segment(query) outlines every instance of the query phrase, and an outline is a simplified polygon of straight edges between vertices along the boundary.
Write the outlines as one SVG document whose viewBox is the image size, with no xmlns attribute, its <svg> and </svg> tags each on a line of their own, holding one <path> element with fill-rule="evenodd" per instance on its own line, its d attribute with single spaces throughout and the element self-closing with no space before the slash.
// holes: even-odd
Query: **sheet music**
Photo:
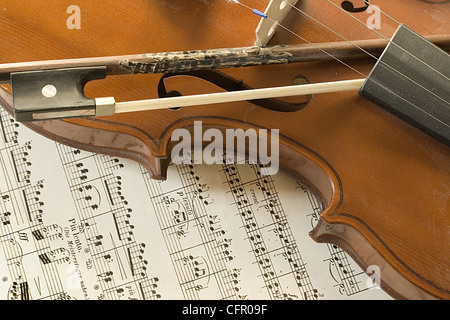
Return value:
<svg viewBox="0 0 450 320">
<path fill-rule="evenodd" d="M 2 109 L 0 140 L 0 299 L 210 299 L 390 299 L 339 247 L 316 243 L 307 235 L 317 220 L 321 208 L 310 192 L 286 175 L 261 176 L 256 165 L 170 165 L 167 182 L 153 181 L 140 165 L 129 160 L 91 153 L 63 146 L 37 135 L 12 119 Z"/>
</svg>

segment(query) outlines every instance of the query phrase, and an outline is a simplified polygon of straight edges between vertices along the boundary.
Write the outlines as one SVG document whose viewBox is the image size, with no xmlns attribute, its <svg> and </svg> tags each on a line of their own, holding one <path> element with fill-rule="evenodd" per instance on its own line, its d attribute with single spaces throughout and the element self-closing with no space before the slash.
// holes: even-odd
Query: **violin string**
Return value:
<svg viewBox="0 0 450 320">
<path fill-rule="evenodd" d="M 364 77 L 368 77 L 358 70 L 354 68 L 337 57 L 336 57 L 322 48 L 321 48 L 314 43 L 308 40 L 276 21 L 272 19 L 266 15 L 262 16 L 262 17 L 270 21 L 296 37 L 309 44 L 314 46 L 325 54 L 342 64 L 353 71 Z M 409 103 L 418 110 L 426 114 L 447 127 L 450 127 L 450 126 L 441 120 L 430 114 L 415 104 L 410 102 L 401 96 L 387 88 L 383 85 L 379 83 L 372 79 L 371 81 L 375 82 L 375 83 L 399 98 Z M 428 89 L 424 87 L 392 67 L 375 57 L 375 58 L 379 63 L 383 63 L 406 79 L 412 82 L 426 91 L 437 98 L 450 105 L 450 103 L 444 99 Z M 256 10 L 238 0 L 228 0 L 230 1 L 252 11 L 254 14 Z M 358 48 L 362 50 L 363 49 L 353 43 Z M 344 9 L 338 8 L 342 11 Z"/>
<path fill-rule="evenodd" d="M 379 36 L 385 40 L 390 44 L 392 44 L 424 65 L 448 80 L 450 80 L 449 78 L 416 56 L 396 43 L 393 42 L 387 37 L 373 28 L 371 28 L 365 23 L 352 14 L 331 1 L 332 0 L 324 0 L 353 19 Z M 373 7 L 378 11 L 399 25 L 403 24 L 392 17 L 383 11 L 378 7 Z M 297 9 L 299 12 L 303 12 L 291 4 L 288 4 L 293 8 Z"/>
<path fill-rule="evenodd" d="M 275 24 L 275 23 L 281 28 L 290 33 L 296 37 L 311 45 L 312 45 L 318 49 L 323 53 L 327 55 L 345 66 L 353 71 L 366 78 L 368 76 L 347 63 L 338 58 L 325 50 L 321 48 L 314 43 L 309 41 L 293 31 L 269 17 L 267 17 L 268 20 Z"/>
<path fill-rule="evenodd" d="M 313 46 L 317 49 L 331 58 L 342 64 L 360 75 L 366 78 L 368 76 L 340 59 L 331 54 L 325 50 L 314 43 L 306 39 L 288 28 L 266 15 L 262 17 L 270 21 L 275 25 L 276 24 L 283 29 L 294 36 L 309 44 Z M 253 12 L 255 12 L 254 9 L 240 1 L 234 0 L 229 0 L 232 2 L 236 4 L 238 4 L 252 11 Z"/>
<path fill-rule="evenodd" d="M 400 72 L 393 67 L 389 65 L 375 57 L 376 60 L 389 68 L 407 80 L 413 83 L 426 91 L 440 100 L 450 105 L 450 103 L 441 97 L 436 94 Z M 336 57 L 322 49 L 317 47 L 322 51 L 336 60 L 345 66 L 356 72 L 364 77 L 368 77 L 358 70 Z M 384 89 L 392 93 L 392 94 L 405 101 L 411 103 L 406 99 L 389 89 L 379 82 L 372 79 L 373 82 L 380 86 Z M 449 125 L 437 118 L 432 115 L 413 103 L 412 102 L 412 106 L 431 117 L 449 127 Z M 303 38 L 291 30 L 280 24 L 278 24 L 281 28 L 296 36 L 305 41 Z M 274 20 L 269 18 L 270 22 L 277 23 Z M 315 44 L 305 40 L 310 44 L 314 45 Z M 361 48 L 363 51 L 366 51 Z"/>
<path fill-rule="evenodd" d="M 450 105 L 450 103 L 441 97 L 437 95 L 417 82 L 407 76 L 403 74 L 392 66 L 386 63 L 375 56 L 354 42 L 350 40 L 346 37 L 334 30 L 317 19 L 300 9 L 289 3 L 288 4 L 294 9 L 317 23 L 331 32 L 343 39 L 357 48 L 386 67 L 393 71 L 414 84 L 425 90 L 429 93 L 433 95 L 437 98 Z M 450 79 L 440 72 L 436 70 L 425 62 L 421 60 L 397 44 L 388 39 L 385 38 L 390 44 L 395 45 L 400 48 L 404 51 L 418 60 L 426 66 L 448 80 Z M 370 28 L 364 23 L 361 20 L 357 19 L 360 22 L 366 27 L 371 30 L 372 30 L 381 35 L 381 34 Z M 344 9 L 339 8 L 346 13 Z M 278 25 L 283 28 L 279 23 Z"/>
<path fill-rule="evenodd" d="M 381 13 L 393 21 L 393 22 L 399 24 L 397 25 L 401 25 L 402 24 L 390 15 L 380 9 L 380 7 L 376 6 L 372 6 L 373 8 Z M 369 1 L 368 0 L 364 0 L 365 3 L 370 5 Z M 346 13 L 348 13 L 347 11 Z"/>
<path fill-rule="evenodd" d="M 341 7 L 334 3 L 330 0 L 324 0 L 326 1 L 330 4 L 337 8 L 337 9 L 341 11 L 365 27 L 369 28 L 370 29 L 384 39 L 388 41 L 390 41 L 390 39 L 381 33 L 377 31 L 373 28 L 368 27 L 368 25 L 359 19 L 355 16 L 352 15 L 352 14 Z M 389 15 L 383 11 L 377 6 L 376 7 L 374 6 L 375 9 L 384 15 L 389 18 L 397 24 L 400 25 L 402 24 Z"/>
<path fill-rule="evenodd" d="M 444 100 L 440 97 L 433 93 L 391 66 L 380 60 L 375 56 L 346 37 L 327 26 L 315 18 L 289 3 L 287 1 L 286 4 L 290 6 L 296 10 L 314 21 L 343 39 L 371 57 L 383 64 L 395 72 L 399 73 L 400 75 L 434 95 L 438 98 L 448 103 L 448 101 Z M 315 45 L 314 43 L 307 40 L 278 22 L 265 15 L 264 18 L 267 19 L 278 26 L 307 43 L 311 44 L 324 53 L 329 56 L 338 61 L 359 74 L 367 78 L 367 76 L 321 48 Z M 427 67 L 431 69 L 441 76 L 448 80 L 450 80 L 449 78 L 423 61 L 419 58 L 415 56 L 408 51 L 384 36 L 380 33 L 373 29 L 369 27 L 363 22 L 355 17 L 351 16 L 352 15 L 328 0 L 325 0 L 336 6 L 340 10 L 352 17 L 369 29 L 375 32 L 385 39 L 389 43 L 396 46 L 422 63 Z M 239 4 L 244 7 L 255 12 L 255 10 L 240 1 L 234 0 L 229 0 L 234 3 Z M 380 10 L 380 12 L 387 16 L 395 22 L 399 24 L 398 21 L 393 18 Z"/>
<path fill-rule="evenodd" d="M 310 15 L 305 12 L 304 11 L 289 3 L 287 4 L 300 13 L 319 24 L 323 27 L 325 28 L 336 35 L 360 50 L 369 56 L 373 58 L 378 61 L 379 59 L 374 55 L 343 35 L 339 33 L 330 27 L 326 25 L 317 19 Z"/>
</svg>

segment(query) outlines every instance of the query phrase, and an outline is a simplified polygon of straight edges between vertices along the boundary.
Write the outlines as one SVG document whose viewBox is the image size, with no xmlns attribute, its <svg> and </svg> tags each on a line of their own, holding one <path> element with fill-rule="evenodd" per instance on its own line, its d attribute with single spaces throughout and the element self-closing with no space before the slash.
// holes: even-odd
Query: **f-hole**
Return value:
<svg viewBox="0 0 450 320">
<path fill-rule="evenodd" d="M 350 1 L 344 1 L 341 3 L 341 7 L 348 12 L 357 13 L 363 12 L 367 10 L 370 4 L 370 0 L 364 0 L 365 5 L 361 7 L 355 7 L 354 4 Z"/>
</svg>

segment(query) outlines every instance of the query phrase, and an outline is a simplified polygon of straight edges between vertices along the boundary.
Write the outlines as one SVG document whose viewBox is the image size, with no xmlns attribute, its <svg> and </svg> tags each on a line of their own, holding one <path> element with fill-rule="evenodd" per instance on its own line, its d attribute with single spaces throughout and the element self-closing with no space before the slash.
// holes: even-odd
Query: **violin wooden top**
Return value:
<svg viewBox="0 0 450 320">
<path fill-rule="evenodd" d="M 204 128 L 257 128 L 280 129 L 280 162 L 283 169 L 310 187 L 320 199 L 324 207 L 319 224 L 310 234 L 315 240 L 335 244 L 346 249 L 365 271 L 371 265 L 380 266 L 383 289 L 397 299 L 450 299 L 449 263 L 450 259 L 450 149 L 427 135 L 352 92 L 314 95 L 308 106 L 300 111 L 288 113 L 269 110 L 244 102 L 168 110 L 123 114 L 100 118 L 36 122 L 28 124 L 30 128 L 54 140 L 86 150 L 131 158 L 143 164 L 154 178 L 163 179 L 170 159 L 171 133 L 178 128 L 192 128 L 194 120 L 202 120 Z M 68 3 L 35 1 L 9 2 L 0 8 L 0 42 L 3 46 L 0 63 L 126 55 L 144 53 L 252 46 L 255 40 L 254 31 L 260 19 L 248 11 L 227 1 L 209 0 L 184 1 L 180 0 L 163 1 L 151 0 L 93 2 L 82 0 L 76 1 L 81 10 L 81 29 L 68 29 L 66 24 Z M 290 85 L 296 77 L 302 76 L 312 83 L 360 78 L 361 76 L 337 61 L 319 62 L 310 61 L 296 64 L 224 69 L 227 75 L 255 88 Z M 443 1 L 398 0 L 386 2 L 370 1 L 423 36 L 438 36 L 450 34 L 450 4 Z M 93 97 L 114 96 L 117 101 L 156 98 L 160 74 L 114 76 L 87 84 L 86 93 Z M 320 20 L 351 40 L 379 39 L 379 35 L 364 28 L 343 12 L 322 1 L 299 1 L 297 7 Z M 336 34 L 324 29 L 306 17 L 292 10 L 283 24 L 305 38 L 317 43 L 343 41 Z M 197 78 L 179 76 L 168 79 L 165 86 L 184 95 L 221 91 L 215 86 Z M 279 28 L 269 44 L 301 44 L 302 40 Z M 370 58 L 347 61 L 353 67 L 367 75 L 376 61 Z M 380 32 L 389 38 L 397 28 L 397 23 L 382 15 Z M 263 11 L 268 2 L 247 0 L 246 4 Z M 11 101 L 7 91 L 1 91 L 1 103 L 7 108 Z M 350 14 L 365 22 L 372 16 L 366 12 Z M 285 101 L 299 101 L 305 97 L 295 97 Z M 353 1 L 359 6 L 361 1 Z"/>
</svg>

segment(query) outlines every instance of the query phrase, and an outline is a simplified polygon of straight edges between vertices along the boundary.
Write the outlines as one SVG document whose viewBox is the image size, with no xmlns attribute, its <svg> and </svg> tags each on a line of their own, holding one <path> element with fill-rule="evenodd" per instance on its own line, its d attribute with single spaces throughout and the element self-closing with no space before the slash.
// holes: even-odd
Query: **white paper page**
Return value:
<svg viewBox="0 0 450 320">
<path fill-rule="evenodd" d="M 281 173 L 274 176 L 259 176 L 257 166 L 245 165 L 172 165 L 169 169 L 167 182 L 153 181 L 141 166 L 129 160 L 94 154 L 57 144 L 32 132 L 1 111 L 0 154 L 0 299 L 251 299 L 391 299 L 340 249 L 332 245 L 315 243 L 308 234 L 316 223 L 320 210 L 317 200 L 293 179 Z"/>
</svg>

